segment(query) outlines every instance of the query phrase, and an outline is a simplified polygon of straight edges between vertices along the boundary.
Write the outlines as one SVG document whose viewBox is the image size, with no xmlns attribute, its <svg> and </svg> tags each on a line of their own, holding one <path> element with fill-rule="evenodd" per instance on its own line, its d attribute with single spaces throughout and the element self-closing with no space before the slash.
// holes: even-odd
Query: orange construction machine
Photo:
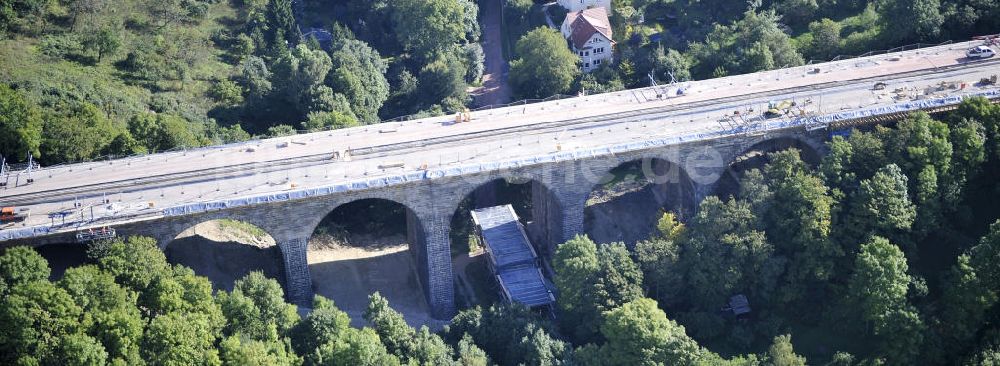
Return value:
<svg viewBox="0 0 1000 366">
<path fill-rule="evenodd" d="M 17 222 L 23 221 L 27 219 L 30 212 L 30 210 L 26 208 L 6 207 L 2 207 L 0 210 L 0 223 Z"/>
</svg>

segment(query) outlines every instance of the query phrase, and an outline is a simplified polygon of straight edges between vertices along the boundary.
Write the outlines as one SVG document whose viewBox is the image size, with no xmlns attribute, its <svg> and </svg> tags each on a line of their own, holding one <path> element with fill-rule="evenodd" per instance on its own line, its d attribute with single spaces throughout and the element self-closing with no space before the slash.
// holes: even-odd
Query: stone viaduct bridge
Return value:
<svg viewBox="0 0 1000 366">
<path fill-rule="evenodd" d="M 808 81 L 813 67 L 776 71 L 676 86 L 635 90 L 475 113 L 471 124 L 451 125 L 449 117 L 412 121 L 375 129 L 366 127 L 196 150 L 50 168 L 34 172 L 34 183 L 24 185 L 7 176 L 8 187 L 0 192 L 0 204 L 32 207 L 32 219 L 22 224 L 0 227 L 0 246 L 73 242 L 80 230 L 110 225 L 122 236 L 141 235 L 155 237 L 163 249 L 183 231 L 202 222 L 226 218 L 252 223 L 274 237 L 280 251 L 287 296 L 294 302 L 306 305 L 311 298 L 313 280 L 307 262 L 308 239 L 324 217 L 339 206 L 364 199 L 385 199 L 406 206 L 407 232 L 426 298 L 436 318 L 448 318 L 456 312 L 449 235 L 452 218 L 462 200 L 501 179 L 531 181 L 532 220 L 527 229 L 540 253 L 550 255 L 554 246 L 584 231 L 584 213 L 589 194 L 619 165 L 639 161 L 652 185 L 655 198 L 660 205 L 688 211 L 741 169 L 738 164 L 753 153 L 795 147 L 809 160 L 817 161 L 829 136 L 860 124 L 893 119 L 915 110 L 935 112 L 953 108 L 964 97 L 980 95 L 996 99 L 1000 91 L 990 87 L 941 88 L 939 95 L 924 89 L 942 82 L 969 82 L 998 71 L 994 63 L 940 65 L 965 49 L 966 44 L 866 60 L 854 60 L 839 70 L 837 64 L 818 65 L 817 69 L 830 68 L 829 80 Z M 874 81 L 884 81 L 915 92 L 909 98 L 880 97 L 870 89 Z M 769 100 L 796 100 L 798 106 L 777 119 L 760 116 Z M 903 69 L 878 69 L 930 57 L 936 57 L 933 67 L 921 62 Z M 529 120 L 530 108 L 538 115 L 557 115 L 549 119 Z M 388 145 L 372 144 L 409 133 Z M 804 86 L 789 91 L 783 84 L 799 82 Z M 739 91 L 733 86 L 746 84 L 750 90 Z M 727 88 L 734 95 L 713 95 Z M 209 167 L 189 175 L 195 166 Z M 484 129 L 501 124 L 504 129 Z M 312 161 L 310 151 L 320 151 Z M 873 75 L 859 75 L 869 68 Z"/>
</svg>

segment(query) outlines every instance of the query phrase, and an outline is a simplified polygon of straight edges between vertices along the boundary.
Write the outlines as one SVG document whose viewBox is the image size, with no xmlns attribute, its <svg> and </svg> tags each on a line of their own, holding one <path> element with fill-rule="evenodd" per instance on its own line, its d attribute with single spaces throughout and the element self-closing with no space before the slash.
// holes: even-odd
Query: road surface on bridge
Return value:
<svg viewBox="0 0 1000 366">
<path fill-rule="evenodd" d="M 758 117 L 770 100 L 795 100 L 805 114 L 820 115 L 895 103 L 893 90 L 901 89 L 914 99 L 962 95 L 996 88 L 972 85 L 981 78 L 1000 73 L 999 60 L 971 61 L 963 53 L 977 41 L 688 83 L 639 89 L 474 112 L 472 122 L 456 124 L 452 115 L 313 133 L 220 146 L 111 160 L 49 167 L 32 172 L 33 183 L 27 184 L 23 173 L 0 178 L 9 184 L 0 190 L 0 205 L 30 207 L 33 215 L 27 222 L 3 225 L 4 229 L 62 222 L 49 215 L 62 212 L 66 222 L 108 218 L 102 224 L 124 217 L 154 218 L 166 207 L 316 187 L 419 170 L 499 161 L 548 154 L 558 151 L 606 146 L 626 142 L 720 130 L 719 119 L 738 110 L 746 114 L 751 108 Z M 943 83 L 965 84 L 965 88 L 937 91 L 934 87 Z M 332 160 L 333 154 L 350 150 L 351 160 Z M 887 83 L 885 90 L 872 90 L 878 80 Z"/>
</svg>

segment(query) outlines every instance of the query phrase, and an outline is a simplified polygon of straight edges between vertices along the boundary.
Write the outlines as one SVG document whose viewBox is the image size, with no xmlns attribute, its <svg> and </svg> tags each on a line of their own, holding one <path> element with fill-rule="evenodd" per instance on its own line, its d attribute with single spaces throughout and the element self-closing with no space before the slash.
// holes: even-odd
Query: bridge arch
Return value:
<svg viewBox="0 0 1000 366">
<path fill-rule="evenodd" d="M 598 243 L 622 241 L 628 245 L 632 245 L 649 237 L 655 229 L 657 221 L 663 212 L 672 212 L 682 219 L 693 213 L 696 205 L 696 186 L 683 165 L 675 162 L 680 159 L 654 154 L 650 154 L 618 160 L 616 165 L 605 171 L 596 182 L 589 182 L 592 187 L 586 201 L 584 212 L 583 228 L 585 233 Z"/>
<path fill-rule="evenodd" d="M 261 271 L 266 276 L 284 284 L 286 276 L 282 263 L 282 251 L 268 231 L 248 220 L 222 217 L 208 217 L 189 221 L 188 225 L 173 237 L 159 243 L 168 261 L 173 264 L 180 264 L 192 268 L 196 274 L 207 277 L 217 289 L 232 290 L 235 281 L 254 271 Z"/>
<path fill-rule="evenodd" d="M 724 172 L 720 177 L 714 190 L 714 194 L 723 198 L 735 195 L 739 192 L 739 185 L 744 173 L 753 169 L 762 169 L 769 161 L 767 154 L 790 149 L 796 149 L 800 151 L 800 155 L 803 161 L 813 167 L 818 166 L 823 156 L 823 146 L 809 139 L 792 135 L 784 135 L 762 140 L 741 151 L 729 161 Z"/>
<path fill-rule="evenodd" d="M 387 298 L 393 307 L 409 318 L 422 318 L 431 316 L 427 295 L 427 268 L 425 222 L 406 200 L 372 194 L 327 205 L 313 221 L 304 224 L 308 238 L 306 258 L 313 292 L 333 300 L 355 320 L 359 320 L 368 303 L 367 296 L 377 291 Z"/>
</svg>

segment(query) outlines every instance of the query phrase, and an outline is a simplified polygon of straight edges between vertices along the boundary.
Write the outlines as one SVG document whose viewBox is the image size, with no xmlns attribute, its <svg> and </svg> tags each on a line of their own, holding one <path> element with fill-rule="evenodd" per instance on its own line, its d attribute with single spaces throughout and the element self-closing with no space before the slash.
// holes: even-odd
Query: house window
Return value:
<svg viewBox="0 0 1000 366">
<path fill-rule="evenodd" d="M 588 68 L 590 67 L 590 63 L 588 62 L 584 64 L 584 68 Z"/>
<path fill-rule="evenodd" d="M 580 51 L 578 52 L 579 56 L 583 57 L 584 56 L 584 52 L 582 51 Z"/>
<path fill-rule="evenodd" d="M 586 51 L 584 56 L 589 56 L 590 54 L 590 52 L 588 51 Z"/>
<path fill-rule="evenodd" d="M 595 54 L 600 54 L 604 52 L 604 48 L 602 47 L 598 48 L 595 48 L 594 51 Z"/>
<path fill-rule="evenodd" d="M 596 60 L 594 60 L 594 65 L 596 66 L 601 64 L 602 60 L 598 59 Z"/>
</svg>

